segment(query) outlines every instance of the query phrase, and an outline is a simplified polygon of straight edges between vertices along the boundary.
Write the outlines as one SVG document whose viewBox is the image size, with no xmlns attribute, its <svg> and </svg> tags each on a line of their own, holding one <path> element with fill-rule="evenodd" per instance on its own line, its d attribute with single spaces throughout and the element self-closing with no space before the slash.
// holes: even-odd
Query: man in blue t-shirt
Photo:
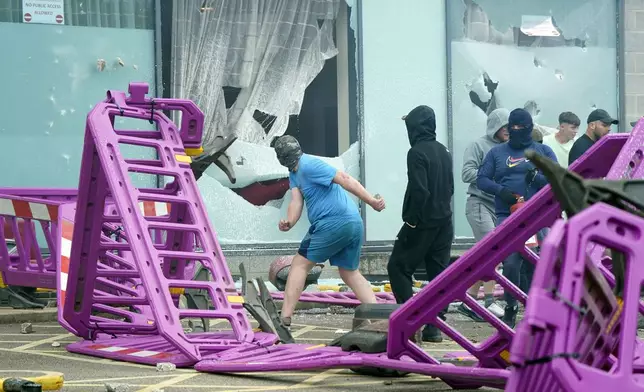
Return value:
<svg viewBox="0 0 644 392">
<path fill-rule="evenodd" d="M 547 184 L 547 180 L 525 156 L 525 151 L 531 149 L 557 163 L 557 157 L 549 146 L 533 141 L 532 134 L 534 124 L 531 116 L 525 109 L 515 109 L 510 114 L 508 121 L 509 140 L 492 148 L 486 155 L 477 175 L 477 186 L 482 191 L 495 196 L 495 213 L 497 218 L 496 227 L 500 226 L 510 215 L 512 206 L 518 203 L 520 197 L 527 201 L 543 187 Z M 534 267 L 530 262 L 523 266 L 523 260 L 518 253 L 512 253 L 503 263 L 503 274 L 507 279 L 527 293 Z M 504 296 L 506 303 L 503 320 L 509 327 L 514 328 L 518 310 L 517 301 L 506 289 Z M 527 277 L 526 282 L 521 282 L 521 275 L 522 267 L 527 270 Z M 537 235 L 542 238 L 542 233 Z"/>
<path fill-rule="evenodd" d="M 361 303 L 376 303 L 376 298 L 369 283 L 358 270 L 360 253 L 363 240 L 363 223 L 356 203 L 350 200 L 346 191 L 350 192 L 377 211 L 382 211 L 385 207 L 384 199 L 372 196 L 360 183 L 349 175 L 336 169 L 319 159 L 303 153 L 298 141 L 293 136 L 282 136 L 275 141 L 274 148 L 280 164 L 288 168 L 292 199 L 288 207 L 287 218 L 279 222 L 279 230 L 288 231 L 296 224 L 301 215 L 304 203 L 306 203 L 310 228 L 291 264 L 287 280 L 281 316 L 283 324 L 288 327 L 291 323 L 291 317 L 302 292 L 307 275 L 314 265 L 329 260 L 330 264 L 338 267 L 341 279 L 350 287 Z"/>
</svg>

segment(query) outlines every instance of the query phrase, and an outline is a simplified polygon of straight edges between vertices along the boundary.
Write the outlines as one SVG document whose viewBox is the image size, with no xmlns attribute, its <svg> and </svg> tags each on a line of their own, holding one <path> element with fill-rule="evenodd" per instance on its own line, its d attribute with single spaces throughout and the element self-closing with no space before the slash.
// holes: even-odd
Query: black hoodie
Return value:
<svg viewBox="0 0 644 392">
<path fill-rule="evenodd" d="M 436 126 L 434 110 L 427 106 L 418 106 L 405 117 L 405 121 L 411 146 L 407 155 L 408 183 L 404 199 L 402 217 L 404 221 L 418 228 L 427 228 L 439 226 L 450 220 L 452 215 L 451 204 L 454 188 L 452 158 L 446 147 L 436 140 Z"/>
</svg>

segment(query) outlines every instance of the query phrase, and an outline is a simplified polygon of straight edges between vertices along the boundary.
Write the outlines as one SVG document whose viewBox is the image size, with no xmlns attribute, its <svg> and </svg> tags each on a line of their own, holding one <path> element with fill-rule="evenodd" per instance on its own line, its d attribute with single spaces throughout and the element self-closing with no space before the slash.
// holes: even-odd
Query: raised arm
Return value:
<svg viewBox="0 0 644 392">
<path fill-rule="evenodd" d="M 345 189 L 373 208 L 378 211 L 384 209 L 384 201 L 373 196 L 368 192 L 360 182 L 347 173 L 341 171 L 337 171 L 332 181 Z"/>
<path fill-rule="evenodd" d="M 300 170 L 305 170 L 304 174 L 308 177 L 310 181 L 323 186 L 329 186 L 333 183 L 336 183 L 379 212 L 385 207 L 384 200 L 373 196 L 363 187 L 361 183 L 348 174 L 333 167 L 320 159 L 315 159 L 310 161 L 308 165 Z"/>
</svg>

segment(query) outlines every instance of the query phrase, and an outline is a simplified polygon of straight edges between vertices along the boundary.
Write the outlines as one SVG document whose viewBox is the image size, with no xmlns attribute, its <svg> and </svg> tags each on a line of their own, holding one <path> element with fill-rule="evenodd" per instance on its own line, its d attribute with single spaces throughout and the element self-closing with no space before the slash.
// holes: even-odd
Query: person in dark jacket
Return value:
<svg viewBox="0 0 644 392">
<path fill-rule="evenodd" d="M 604 109 L 594 109 L 589 115 L 587 119 L 587 129 L 584 135 L 583 135 L 576 140 L 570 150 L 568 164 L 570 165 L 585 153 L 595 143 L 601 138 L 605 136 L 610 132 L 611 126 L 619 124 L 619 120 L 613 119 Z"/>
<path fill-rule="evenodd" d="M 525 109 L 515 109 L 510 114 L 508 122 L 509 138 L 507 143 L 500 144 L 492 148 L 485 157 L 477 175 L 477 185 L 480 190 L 489 194 L 495 195 L 495 209 L 498 227 L 509 217 L 512 206 L 518 203 L 520 197 L 527 201 L 543 187 L 547 184 L 547 180 L 525 156 L 525 151 L 531 149 L 557 163 L 557 157 L 549 146 L 534 141 L 532 137 L 533 123 L 531 115 Z M 529 286 L 530 276 L 522 283 L 521 275 L 523 260 L 518 253 L 513 253 L 503 263 L 503 275 L 523 291 L 527 293 Z M 506 303 L 503 320 L 509 327 L 514 328 L 518 310 L 517 301 L 507 290 L 504 296 Z M 530 269 L 529 276 L 533 271 L 533 267 L 530 263 Z"/>
<path fill-rule="evenodd" d="M 388 273 L 393 293 L 398 304 L 402 304 L 413 296 L 412 275 L 423 261 L 430 281 L 444 270 L 449 264 L 453 232 L 451 202 L 454 190 L 452 159 L 446 147 L 436 140 L 436 126 L 434 110 L 427 106 L 417 106 L 404 118 L 411 147 L 407 155 L 407 166 L 408 182 L 403 204 L 402 213 L 403 224 L 395 240 L 393 250 L 388 263 Z M 423 330 L 423 341 L 439 342 L 443 339 L 440 332 L 434 325 L 427 325 Z"/>
</svg>

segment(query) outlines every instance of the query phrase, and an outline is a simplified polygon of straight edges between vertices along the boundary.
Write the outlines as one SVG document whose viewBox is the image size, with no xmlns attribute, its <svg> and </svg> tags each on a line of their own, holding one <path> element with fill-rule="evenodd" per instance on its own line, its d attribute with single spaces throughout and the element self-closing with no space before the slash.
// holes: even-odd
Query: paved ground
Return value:
<svg viewBox="0 0 644 392">
<path fill-rule="evenodd" d="M 0 377 L 33 375 L 45 372 L 62 372 L 65 377 L 64 391 L 85 392 L 106 391 L 105 383 L 130 385 L 129 391 L 150 392 L 161 390 L 166 392 L 211 391 L 223 392 L 242 391 L 285 391 L 290 390 L 313 391 L 337 391 L 366 392 L 376 389 L 380 391 L 452 391 L 450 387 L 438 380 L 416 375 L 392 379 L 376 378 L 358 375 L 348 370 L 334 370 L 322 372 L 275 373 L 257 373 L 250 375 L 215 375 L 199 373 L 188 369 L 181 369 L 166 373 L 158 373 L 154 367 L 119 362 L 67 353 L 65 345 L 77 340 L 55 323 L 33 323 L 34 333 L 21 335 L 19 324 L 0 325 Z M 350 328 L 352 315 L 328 309 L 313 309 L 294 316 L 293 334 L 298 342 L 321 344 L 332 340 Z M 480 341 L 492 332 L 487 325 L 470 322 L 460 315 L 449 313 L 449 321 L 466 336 L 474 341 Z M 448 352 L 460 350 L 453 342 L 447 340 L 440 344 L 424 345 L 426 349 L 438 357 Z M 53 342 L 61 343 L 59 347 L 52 347 Z"/>
</svg>

